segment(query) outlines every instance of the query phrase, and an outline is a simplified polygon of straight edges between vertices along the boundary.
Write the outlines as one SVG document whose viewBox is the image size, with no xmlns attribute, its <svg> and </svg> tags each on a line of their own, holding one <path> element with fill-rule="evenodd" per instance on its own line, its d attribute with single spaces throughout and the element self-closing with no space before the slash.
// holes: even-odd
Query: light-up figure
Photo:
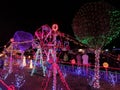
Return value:
<svg viewBox="0 0 120 90">
<path fill-rule="evenodd" d="M 86 75 L 88 73 L 88 65 L 90 64 L 88 63 L 89 62 L 89 56 L 87 55 L 87 53 L 85 53 L 82 55 L 82 60 L 83 60 L 83 69 L 85 69 L 86 72 Z M 84 70 L 83 71 L 84 71 Z"/>
<path fill-rule="evenodd" d="M 37 42 L 33 43 L 37 45 L 33 45 L 35 46 L 36 49 L 37 47 L 37 51 L 36 52 L 34 65 L 32 70 L 31 75 L 32 76 L 34 72 L 36 66 L 35 63 L 37 63 L 37 60 L 40 59 L 40 65 L 42 66 L 43 72 L 43 76 L 47 75 L 45 74 L 46 72 L 46 67 L 44 63 L 49 60 L 50 53 L 53 57 L 52 51 L 53 52 L 53 50 L 52 50 L 54 45 L 53 44 L 53 40 L 52 42 L 53 38 L 53 37 L 51 33 L 52 32 L 51 28 L 47 25 L 44 25 L 42 26 L 36 30 L 35 35 L 35 37 L 40 41 L 36 43 L 38 44 L 35 43 Z M 47 57 L 47 58 L 48 59 L 43 61 L 43 53 L 45 53 Z"/>
<path fill-rule="evenodd" d="M 48 79 L 46 83 L 46 87 L 45 88 L 47 87 L 50 76 L 51 74 L 52 76 L 51 71 L 53 74 L 53 90 L 56 90 L 56 86 L 57 82 L 56 77 L 57 72 L 60 76 L 60 78 L 63 83 L 67 89 L 68 90 L 70 90 L 65 80 L 63 75 L 62 74 L 60 69 L 59 68 L 58 64 L 56 63 L 57 59 L 57 55 L 56 57 L 57 52 L 56 52 L 57 50 L 61 45 L 60 46 L 61 42 L 59 41 L 57 41 L 57 37 L 59 33 L 60 34 L 58 31 L 58 26 L 57 24 L 53 24 L 52 29 L 47 25 L 43 25 L 41 28 L 37 29 L 36 33 L 35 31 L 35 36 L 36 36 L 40 43 L 41 48 L 43 52 L 41 53 L 44 53 L 46 55 L 47 59 L 46 61 L 49 63 L 51 63 L 50 69 L 51 67 L 50 71 L 49 69 L 47 76 L 48 74 Z"/>
<path fill-rule="evenodd" d="M 32 69 L 31 76 L 33 76 L 34 73 L 36 68 L 36 64 L 38 59 L 40 59 L 40 64 L 42 65 L 42 67 L 44 69 L 44 66 L 43 66 L 43 57 L 42 57 L 42 50 L 40 44 L 39 46 L 37 46 L 37 50 L 35 54 L 35 61 L 34 61 L 33 69 Z M 44 74 L 45 72 L 43 72 Z M 43 71 L 45 71 L 43 70 Z M 40 57 L 39 56 L 40 56 Z"/>
</svg>

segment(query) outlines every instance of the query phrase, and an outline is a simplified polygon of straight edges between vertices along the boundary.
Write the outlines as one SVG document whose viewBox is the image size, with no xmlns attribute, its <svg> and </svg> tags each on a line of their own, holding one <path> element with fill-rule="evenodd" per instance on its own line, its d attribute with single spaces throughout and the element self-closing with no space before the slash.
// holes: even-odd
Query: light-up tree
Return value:
<svg viewBox="0 0 120 90">
<path fill-rule="evenodd" d="M 81 7 L 77 13 L 76 14 L 73 20 L 72 29 L 73 27 L 74 34 L 77 40 L 78 40 L 84 44 L 86 44 L 90 47 L 88 48 L 92 48 L 93 51 L 94 49 L 95 57 L 95 64 L 93 82 L 92 84 L 94 88 L 100 88 L 99 78 L 100 79 L 99 73 L 99 69 L 100 67 L 99 62 L 100 54 L 102 47 L 108 44 L 119 35 L 120 29 L 120 11 L 116 10 L 110 5 L 104 2 L 90 2 L 92 3 L 87 3 Z"/>
</svg>

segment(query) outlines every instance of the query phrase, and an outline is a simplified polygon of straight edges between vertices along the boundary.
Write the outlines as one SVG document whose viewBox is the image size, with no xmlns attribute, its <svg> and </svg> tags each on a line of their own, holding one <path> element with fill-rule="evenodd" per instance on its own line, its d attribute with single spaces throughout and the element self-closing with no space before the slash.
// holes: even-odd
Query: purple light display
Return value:
<svg viewBox="0 0 120 90">
<path fill-rule="evenodd" d="M 33 37 L 31 33 L 23 31 L 16 31 L 13 38 L 14 38 L 14 40 L 17 44 L 18 48 L 22 51 L 24 51 L 29 48 L 30 48 L 30 47 L 32 44 Z"/>
</svg>

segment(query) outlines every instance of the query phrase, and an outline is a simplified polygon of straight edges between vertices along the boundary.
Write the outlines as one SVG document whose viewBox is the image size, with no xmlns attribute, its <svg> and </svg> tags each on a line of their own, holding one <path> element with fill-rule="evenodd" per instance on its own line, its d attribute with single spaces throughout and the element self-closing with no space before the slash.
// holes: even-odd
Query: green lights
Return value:
<svg viewBox="0 0 120 90">
<path fill-rule="evenodd" d="M 108 11 L 107 11 L 108 9 L 100 11 L 99 11 L 96 9 L 92 9 L 94 11 L 89 10 L 83 11 L 84 10 L 80 10 L 79 11 L 75 17 L 73 21 L 73 29 L 76 39 L 82 43 L 88 45 L 90 47 L 94 47 L 98 46 L 102 47 L 105 46 L 111 42 L 119 35 L 120 31 L 120 11 L 113 9 L 112 9 Z M 93 14 L 91 14 L 95 12 L 99 14 L 97 16 Z M 92 15 L 94 15 L 90 17 L 89 15 Z M 90 9 L 91 8 L 88 8 L 86 9 Z M 87 11 L 89 14 L 88 16 Z M 81 13 L 80 11 L 81 11 L 83 12 Z M 106 13 L 107 12 L 109 13 Z M 81 16 L 83 17 L 80 17 Z"/>
</svg>

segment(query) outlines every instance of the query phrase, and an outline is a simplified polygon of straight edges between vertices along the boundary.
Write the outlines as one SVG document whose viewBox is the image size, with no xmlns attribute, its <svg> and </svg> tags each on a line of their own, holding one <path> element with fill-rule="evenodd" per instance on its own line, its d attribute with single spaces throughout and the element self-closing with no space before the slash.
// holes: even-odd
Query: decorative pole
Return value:
<svg viewBox="0 0 120 90">
<path fill-rule="evenodd" d="M 10 51 L 10 55 L 9 68 L 9 73 L 12 73 L 12 67 L 13 59 L 12 61 L 13 57 L 12 59 L 13 51 L 13 45 L 14 39 L 12 38 L 10 39 L 11 45 L 10 44 L 11 48 Z"/>
<path fill-rule="evenodd" d="M 103 66 L 105 68 L 106 74 L 106 79 L 108 75 L 108 69 L 109 65 L 106 61 L 105 63 L 104 61 Z"/>
<path fill-rule="evenodd" d="M 52 66 L 53 70 L 53 90 L 56 90 L 56 83 L 57 85 L 56 75 L 57 71 L 56 66 L 56 39 L 57 33 L 56 32 L 58 29 L 58 25 L 57 24 L 53 24 L 52 26 L 52 30 L 53 30 L 55 34 L 54 35 L 53 42 L 54 40 L 54 52 L 53 50 L 54 54 L 53 52 L 54 59 L 54 63 L 52 64 L 53 68 Z"/>
</svg>

